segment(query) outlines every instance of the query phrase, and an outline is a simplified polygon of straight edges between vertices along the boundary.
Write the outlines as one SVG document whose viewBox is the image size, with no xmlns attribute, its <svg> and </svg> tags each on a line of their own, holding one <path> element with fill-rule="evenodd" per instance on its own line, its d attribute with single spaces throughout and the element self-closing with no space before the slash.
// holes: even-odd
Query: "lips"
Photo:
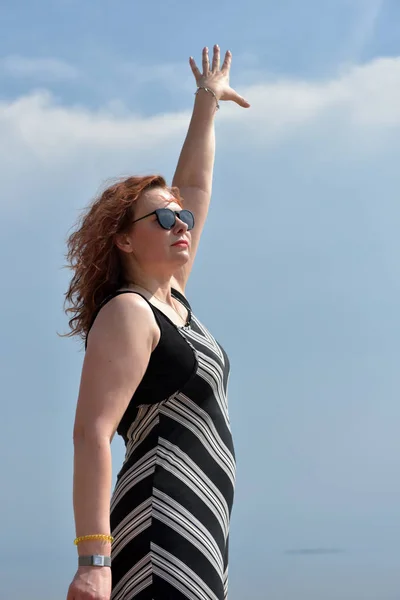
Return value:
<svg viewBox="0 0 400 600">
<path fill-rule="evenodd" d="M 174 246 L 180 245 L 188 247 L 189 244 L 188 244 L 187 240 L 179 240 L 173 244 L 171 245 Z"/>
</svg>

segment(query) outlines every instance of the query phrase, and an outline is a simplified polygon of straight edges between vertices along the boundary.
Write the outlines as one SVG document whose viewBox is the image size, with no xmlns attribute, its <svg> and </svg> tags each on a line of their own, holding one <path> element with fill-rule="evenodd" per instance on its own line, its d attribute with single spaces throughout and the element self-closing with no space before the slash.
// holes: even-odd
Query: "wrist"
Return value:
<svg viewBox="0 0 400 600">
<path fill-rule="evenodd" d="M 85 541 L 80 543 L 77 547 L 79 556 L 88 555 L 96 555 L 96 554 L 109 556 L 111 552 L 111 543 L 94 540 L 90 541 Z"/>
<path fill-rule="evenodd" d="M 82 575 L 87 573 L 94 572 L 101 572 L 105 574 L 110 573 L 111 573 L 111 571 L 110 567 L 102 566 L 104 567 L 88 566 L 78 566 L 77 570 L 78 574 Z"/>
<path fill-rule="evenodd" d="M 82 566 L 78 565 L 78 569 L 77 567 L 78 572 L 82 573 L 91 571 L 108 570 L 111 568 L 107 566 Z"/>
<path fill-rule="evenodd" d="M 220 98 L 216 90 L 214 90 L 212 86 L 202 85 L 197 88 L 195 93 L 196 97 L 196 100 L 202 104 L 213 107 L 214 112 L 220 108 L 219 103 Z"/>
</svg>

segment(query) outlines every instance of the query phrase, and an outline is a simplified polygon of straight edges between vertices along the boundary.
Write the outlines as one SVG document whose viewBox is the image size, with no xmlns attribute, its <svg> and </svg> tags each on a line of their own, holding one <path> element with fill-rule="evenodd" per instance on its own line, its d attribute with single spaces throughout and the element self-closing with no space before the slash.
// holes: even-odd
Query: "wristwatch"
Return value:
<svg viewBox="0 0 400 600">
<path fill-rule="evenodd" d="M 78 566 L 82 566 L 111 567 L 111 556 L 95 555 L 89 555 L 87 556 L 78 556 Z"/>
</svg>

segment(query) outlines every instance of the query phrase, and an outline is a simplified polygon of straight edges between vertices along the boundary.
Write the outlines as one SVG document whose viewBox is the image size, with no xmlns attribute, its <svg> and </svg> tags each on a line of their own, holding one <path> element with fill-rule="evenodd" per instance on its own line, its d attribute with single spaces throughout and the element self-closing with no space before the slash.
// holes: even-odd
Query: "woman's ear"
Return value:
<svg viewBox="0 0 400 600">
<path fill-rule="evenodd" d="M 114 243 L 117 248 L 123 252 L 128 254 L 133 252 L 132 244 L 131 239 L 128 233 L 126 232 L 123 232 L 115 234 L 114 239 Z"/>
</svg>

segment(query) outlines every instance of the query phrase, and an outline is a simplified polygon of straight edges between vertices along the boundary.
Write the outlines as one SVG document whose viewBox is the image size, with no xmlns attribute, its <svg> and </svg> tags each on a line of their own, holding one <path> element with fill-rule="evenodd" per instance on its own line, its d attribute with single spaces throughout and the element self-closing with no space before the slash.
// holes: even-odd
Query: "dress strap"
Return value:
<svg viewBox="0 0 400 600">
<path fill-rule="evenodd" d="M 175 288 L 171 288 L 171 295 L 182 303 L 189 312 L 190 315 L 192 312 L 191 306 L 189 302 L 185 296 Z"/>
<path fill-rule="evenodd" d="M 162 332 L 162 324 L 158 313 L 156 307 L 154 307 L 148 299 L 142 294 L 133 290 L 119 290 L 114 293 L 106 297 L 97 308 L 92 318 L 85 340 L 85 350 L 87 347 L 87 341 L 89 333 L 94 323 L 94 322 L 100 311 L 106 304 L 114 298 L 120 295 L 127 293 L 131 293 L 136 294 L 142 297 L 147 303 L 150 307 L 155 317 L 157 323 L 160 329 L 161 334 Z"/>
</svg>

